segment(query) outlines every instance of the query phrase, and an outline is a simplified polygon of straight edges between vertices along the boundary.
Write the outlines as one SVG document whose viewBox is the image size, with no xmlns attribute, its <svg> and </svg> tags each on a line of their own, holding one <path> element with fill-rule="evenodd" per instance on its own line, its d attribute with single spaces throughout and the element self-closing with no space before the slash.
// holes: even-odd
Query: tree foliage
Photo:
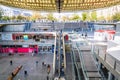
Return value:
<svg viewBox="0 0 120 80">
<path fill-rule="evenodd" d="M 56 20 L 58 20 L 52 15 L 54 14 L 51 13 L 47 14 L 47 19 L 51 21 Z"/>
<path fill-rule="evenodd" d="M 112 20 L 112 16 L 108 15 L 107 15 L 106 19 L 107 21 L 111 21 Z"/>
<path fill-rule="evenodd" d="M 88 15 L 87 12 L 83 12 L 82 15 L 82 20 L 85 21 L 86 20 Z"/>
<path fill-rule="evenodd" d="M 16 18 L 16 16 L 12 16 L 11 19 L 11 20 L 15 20 Z"/>
<path fill-rule="evenodd" d="M 6 16 L 4 16 L 0 19 L 5 21 L 10 20 L 10 17 Z"/>
<path fill-rule="evenodd" d="M 101 16 L 96 19 L 100 21 L 102 20 L 105 20 L 105 17 L 101 15 Z"/>
<path fill-rule="evenodd" d="M 73 14 L 73 17 L 72 15 L 71 20 L 80 20 L 80 16 L 77 14 Z"/>
<path fill-rule="evenodd" d="M 91 14 L 91 19 L 92 21 L 97 20 L 97 15 L 96 11 L 92 11 Z"/>
<path fill-rule="evenodd" d="M 3 12 L 1 8 L 0 9 L 0 20 L 2 17 Z"/>
<path fill-rule="evenodd" d="M 62 16 L 62 21 L 66 21 L 70 20 L 68 16 Z"/>
<path fill-rule="evenodd" d="M 44 18 L 43 17 L 40 13 L 35 11 L 35 13 L 34 11 L 32 17 L 31 15 L 31 20 L 36 20 Z"/>
<path fill-rule="evenodd" d="M 114 20 L 120 21 L 120 13 L 115 13 L 112 17 L 113 21 Z"/>
<path fill-rule="evenodd" d="M 15 18 L 18 20 L 24 20 L 26 18 L 24 17 L 20 15 L 19 15 Z"/>
</svg>

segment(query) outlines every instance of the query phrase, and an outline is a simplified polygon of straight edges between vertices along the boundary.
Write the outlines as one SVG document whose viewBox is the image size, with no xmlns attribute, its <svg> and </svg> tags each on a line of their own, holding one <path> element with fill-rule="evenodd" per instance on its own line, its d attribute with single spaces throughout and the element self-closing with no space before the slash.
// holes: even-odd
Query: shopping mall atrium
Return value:
<svg viewBox="0 0 120 80">
<path fill-rule="evenodd" d="M 0 80 L 120 80 L 120 34 L 120 0 L 0 0 Z M 73 14 L 73 17 L 70 15 Z M 43 13 L 40 15 L 38 14 Z"/>
</svg>

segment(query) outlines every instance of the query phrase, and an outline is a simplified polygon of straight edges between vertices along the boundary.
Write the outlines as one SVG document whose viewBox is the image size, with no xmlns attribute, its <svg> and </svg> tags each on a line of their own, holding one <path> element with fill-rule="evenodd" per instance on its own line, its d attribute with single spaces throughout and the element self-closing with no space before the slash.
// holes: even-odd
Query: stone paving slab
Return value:
<svg viewBox="0 0 120 80">
<path fill-rule="evenodd" d="M 48 76 L 51 78 L 53 77 L 53 68 L 52 70 L 53 66 L 53 54 L 41 54 L 37 56 L 26 56 L 28 55 L 22 56 L 10 56 L 2 57 L 0 60 L 0 80 L 7 80 L 8 77 L 11 73 L 16 67 L 21 65 L 23 66 L 21 70 L 20 71 L 13 80 L 47 80 L 47 76 Z M 42 66 L 42 64 L 43 60 L 46 64 L 50 64 L 51 68 L 51 71 L 49 75 L 48 75 L 47 71 L 47 66 Z M 24 75 L 24 71 L 26 70 L 28 74 L 29 75 Z M 13 65 L 10 65 L 10 60 L 14 61 L 13 62 Z M 38 64 L 35 62 L 38 61 Z"/>
</svg>

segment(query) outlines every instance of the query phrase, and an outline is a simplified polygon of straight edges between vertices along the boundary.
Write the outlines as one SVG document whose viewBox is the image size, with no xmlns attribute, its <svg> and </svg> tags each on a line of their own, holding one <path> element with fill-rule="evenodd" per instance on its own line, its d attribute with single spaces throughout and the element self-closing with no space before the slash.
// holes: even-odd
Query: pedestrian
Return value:
<svg viewBox="0 0 120 80">
<path fill-rule="evenodd" d="M 47 70 L 48 75 L 50 72 L 50 65 L 48 63 Z"/>
<path fill-rule="evenodd" d="M 50 68 L 50 65 L 48 64 L 47 68 Z"/>
<path fill-rule="evenodd" d="M 49 80 L 49 77 L 47 75 L 47 80 Z"/>
<path fill-rule="evenodd" d="M 44 66 L 46 66 L 46 63 L 44 63 Z"/>
<path fill-rule="evenodd" d="M 82 35 L 80 36 L 83 36 L 83 32 Z"/>
<path fill-rule="evenodd" d="M 85 38 L 87 38 L 87 33 L 85 33 Z"/>
<path fill-rule="evenodd" d="M 44 62 L 42 62 L 42 66 L 44 66 Z"/>
<path fill-rule="evenodd" d="M 57 55 L 57 60 L 59 60 L 59 57 Z"/>
<path fill-rule="evenodd" d="M 36 65 L 38 65 L 38 61 L 36 61 Z"/>
<path fill-rule="evenodd" d="M 11 61 L 10 59 L 10 65 L 14 64 L 13 63 L 12 59 Z"/>
<path fill-rule="evenodd" d="M 56 73 L 58 74 L 58 69 L 56 69 Z"/>
<path fill-rule="evenodd" d="M 26 70 L 24 71 L 24 75 L 27 75 L 28 74 Z"/>
</svg>

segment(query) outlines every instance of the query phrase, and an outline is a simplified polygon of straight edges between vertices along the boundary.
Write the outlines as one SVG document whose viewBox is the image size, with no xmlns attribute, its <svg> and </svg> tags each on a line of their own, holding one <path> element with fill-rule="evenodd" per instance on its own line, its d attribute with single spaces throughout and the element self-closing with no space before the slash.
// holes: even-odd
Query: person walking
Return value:
<svg viewBox="0 0 120 80">
<path fill-rule="evenodd" d="M 49 64 L 48 63 L 47 70 L 48 75 L 50 73 L 50 69 L 51 69 Z"/>
<path fill-rule="evenodd" d="M 87 33 L 85 33 L 85 38 L 87 38 Z"/>
<path fill-rule="evenodd" d="M 36 61 L 36 67 L 38 65 L 38 61 Z"/>
<path fill-rule="evenodd" d="M 47 80 L 49 80 L 49 76 L 47 76 Z"/>
<path fill-rule="evenodd" d="M 11 59 L 10 61 L 10 65 L 13 65 L 13 61 Z"/>
<path fill-rule="evenodd" d="M 25 76 L 28 75 L 27 71 L 25 69 L 24 74 Z"/>
<path fill-rule="evenodd" d="M 44 62 L 42 62 L 42 66 L 44 66 Z"/>
</svg>

